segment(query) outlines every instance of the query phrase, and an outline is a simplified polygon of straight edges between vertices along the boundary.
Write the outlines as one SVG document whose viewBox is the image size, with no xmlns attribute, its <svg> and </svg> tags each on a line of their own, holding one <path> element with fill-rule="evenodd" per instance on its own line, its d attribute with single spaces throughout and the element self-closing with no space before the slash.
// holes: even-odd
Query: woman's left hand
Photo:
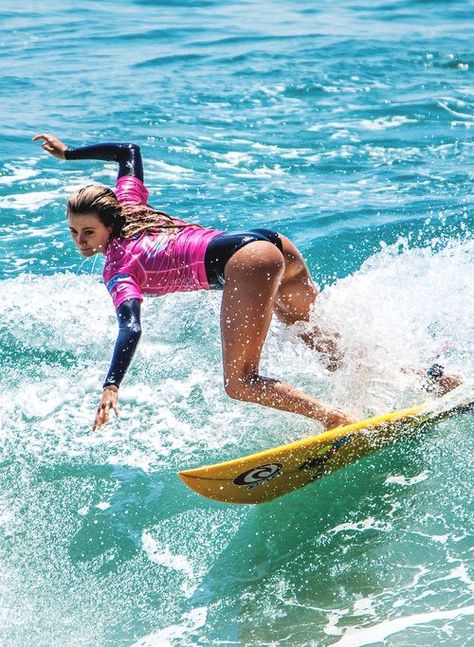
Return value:
<svg viewBox="0 0 474 647">
<path fill-rule="evenodd" d="M 65 151 L 67 150 L 67 146 L 57 138 L 52 135 L 44 133 L 34 135 L 33 140 L 34 141 L 44 140 L 44 143 L 42 144 L 42 148 L 49 153 L 59 159 L 65 159 Z"/>
<path fill-rule="evenodd" d="M 118 387 L 111 385 L 104 389 L 102 395 L 100 403 L 98 407 L 93 426 L 93 432 L 104 424 L 108 424 L 109 420 L 110 410 L 112 409 L 118 418 Z"/>
</svg>

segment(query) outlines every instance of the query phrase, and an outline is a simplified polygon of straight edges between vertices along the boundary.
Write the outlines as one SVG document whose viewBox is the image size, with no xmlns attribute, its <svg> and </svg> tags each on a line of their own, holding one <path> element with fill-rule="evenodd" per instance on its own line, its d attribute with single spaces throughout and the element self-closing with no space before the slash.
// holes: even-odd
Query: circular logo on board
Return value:
<svg viewBox="0 0 474 647">
<path fill-rule="evenodd" d="M 249 489 L 257 486 L 281 475 L 282 464 L 276 463 L 269 463 L 249 470 L 237 476 L 232 482 L 236 485 L 240 485 L 245 486 Z"/>
</svg>

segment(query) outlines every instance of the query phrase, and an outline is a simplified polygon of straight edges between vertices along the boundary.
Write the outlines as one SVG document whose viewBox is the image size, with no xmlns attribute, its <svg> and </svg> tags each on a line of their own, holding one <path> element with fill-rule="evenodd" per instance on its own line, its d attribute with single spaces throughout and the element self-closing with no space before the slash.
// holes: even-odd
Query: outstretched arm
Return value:
<svg viewBox="0 0 474 647">
<path fill-rule="evenodd" d="M 119 306 L 117 310 L 117 315 L 119 330 L 110 367 L 104 385 L 104 389 L 94 422 L 93 431 L 109 421 L 109 413 L 112 408 L 118 416 L 118 390 L 132 359 L 141 335 L 140 312 L 140 299 L 129 299 Z"/>
<path fill-rule="evenodd" d="M 70 160 L 95 159 L 118 162 L 119 166 L 118 177 L 129 176 L 137 177 L 143 183 L 143 164 L 139 146 L 131 143 L 104 143 L 94 145 L 72 148 L 66 148 L 65 153 L 65 159 Z"/>
<path fill-rule="evenodd" d="M 43 133 L 35 136 L 32 141 L 45 140 L 41 147 L 49 153 L 59 159 L 75 160 L 90 159 L 97 159 L 107 161 L 116 161 L 119 165 L 118 177 L 129 176 L 136 177 L 143 182 L 143 164 L 139 146 L 131 143 L 105 143 L 73 148 L 69 147 L 54 136 Z"/>
</svg>

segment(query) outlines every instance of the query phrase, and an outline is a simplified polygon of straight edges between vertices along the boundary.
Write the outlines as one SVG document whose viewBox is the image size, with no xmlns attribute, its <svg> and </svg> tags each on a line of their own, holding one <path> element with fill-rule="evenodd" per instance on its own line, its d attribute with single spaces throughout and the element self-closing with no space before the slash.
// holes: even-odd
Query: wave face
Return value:
<svg viewBox="0 0 474 647">
<path fill-rule="evenodd" d="M 388 448 L 283 499 L 255 508 L 228 507 L 197 497 L 177 480 L 176 470 L 232 458 L 319 432 L 319 426 L 306 419 L 229 400 L 222 389 L 218 293 L 179 294 L 145 301 L 142 343 L 121 391 L 120 418 L 96 434 L 90 430 L 115 337 L 115 315 L 101 279 L 101 260 L 82 261 L 73 248 L 64 220 L 65 202 L 70 191 L 93 181 L 113 185 L 116 168 L 99 162 L 64 163 L 47 156 L 30 141 L 35 132 L 53 132 L 73 146 L 101 140 L 136 141 L 142 149 L 152 204 L 185 219 L 228 230 L 268 225 L 296 241 L 322 291 L 313 320 L 340 329 L 346 358 L 339 372 L 329 375 L 292 331 L 273 323 L 263 357 L 263 370 L 362 417 L 421 402 L 424 397 L 414 371 L 438 360 L 468 377 L 473 371 L 474 252 L 472 202 L 474 112 L 472 22 L 473 2 L 370 1 L 349 2 L 172 0 L 44 1 L 34 8 L 5 0 L 1 6 L 2 110 L 0 129 L 0 564 L 0 643 L 13 647 L 212 645 L 468 645 L 473 632 L 471 535 L 472 417 L 467 415 L 432 426 L 424 436 Z"/>
</svg>

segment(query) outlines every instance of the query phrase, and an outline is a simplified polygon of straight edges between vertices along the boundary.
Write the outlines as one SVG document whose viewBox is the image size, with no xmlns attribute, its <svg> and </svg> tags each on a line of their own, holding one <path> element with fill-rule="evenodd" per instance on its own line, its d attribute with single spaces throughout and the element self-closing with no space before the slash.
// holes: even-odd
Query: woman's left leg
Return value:
<svg viewBox="0 0 474 647">
<path fill-rule="evenodd" d="M 318 293 L 302 255 L 293 243 L 284 236 L 279 235 L 282 242 L 282 251 L 285 262 L 285 267 L 274 303 L 274 313 L 283 322 L 288 325 L 301 321 L 308 321 L 313 306 Z M 338 347 L 339 333 L 332 331 L 325 331 L 318 327 L 313 327 L 310 331 L 298 334 L 300 338 L 310 347 L 320 353 L 323 364 L 330 370 L 335 370 L 340 366 L 342 359 L 342 353 Z M 462 376 L 445 372 L 436 382 L 433 386 L 433 392 L 439 397 L 458 387 L 463 381 Z M 426 376 L 426 370 L 416 370 L 422 378 Z"/>
<path fill-rule="evenodd" d="M 312 279 L 302 255 L 293 243 L 286 236 L 279 235 L 282 242 L 282 251 L 285 263 L 285 267 L 277 293 L 274 306 L 274 313 L 284 324 L 291 325 L 300 321 L 309 321 L 312 308 L 318 294 L 318 290 Z M 321 360 L 329 370 L 335 370 L 341 365 L 342 355 L 338 347 L 339 332 L 324 330 L 313 325 L 312 330 L 298 334 L 300 338 L 311 348 L 321 354 Z"/>
</svg>

